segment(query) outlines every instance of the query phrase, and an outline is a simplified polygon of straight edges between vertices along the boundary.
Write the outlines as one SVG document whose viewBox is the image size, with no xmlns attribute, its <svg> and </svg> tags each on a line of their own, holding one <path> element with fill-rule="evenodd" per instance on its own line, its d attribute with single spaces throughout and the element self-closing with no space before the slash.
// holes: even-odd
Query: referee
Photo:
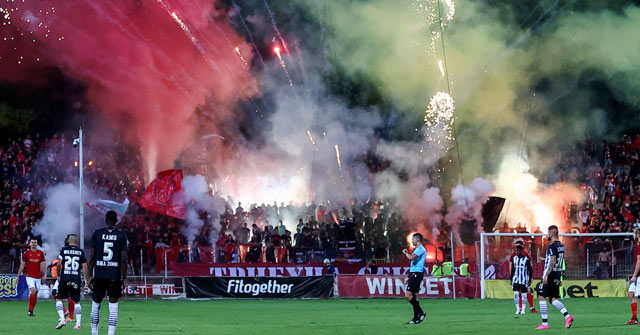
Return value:
<svg viewBox="0 0 640 335">
<path fill-rule="evenodd" d="M 415 248 L 412 254 L 409 254 L 406 248 L 402 250 L 403 253 L 411 263 L 409 277 L 408 275 L 407 288 L 405 297 L 413 307 L 413 311 L 414 315 L 412 320 L 406 323 L 409 324 L 419 324 L 425 319 L 426 313 L 420 308 L 418 293 L 419 293 L 421 284 L 424 277 L 424 271 L 426 252 L 423 243 L 423 236 L 419 233 L 412 234 L 412 243 Z"/>
</svg>

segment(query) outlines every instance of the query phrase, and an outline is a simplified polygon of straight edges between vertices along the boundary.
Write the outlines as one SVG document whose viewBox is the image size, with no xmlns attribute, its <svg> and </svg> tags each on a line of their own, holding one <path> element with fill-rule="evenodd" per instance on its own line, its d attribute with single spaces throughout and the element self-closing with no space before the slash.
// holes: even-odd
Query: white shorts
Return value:
<svg viewBox="0 0 640 335">
<path fill-rule="evenodd" d="M 33 288 L 37 290 L 39 286 L 40 285 L 38 285 L 41 279 L 39 278 L 34 278 L 26 276 L 26 281 L 29 289 Z"/>
<path fill-rule="evenodd" d="M 628 286 L 628 292 L 634 292 L 635 297 L 636 296 L 640 296 L 640 276 L 638 279 L 637 277 L 635 282 L 629 281 Z"/>
</svg>

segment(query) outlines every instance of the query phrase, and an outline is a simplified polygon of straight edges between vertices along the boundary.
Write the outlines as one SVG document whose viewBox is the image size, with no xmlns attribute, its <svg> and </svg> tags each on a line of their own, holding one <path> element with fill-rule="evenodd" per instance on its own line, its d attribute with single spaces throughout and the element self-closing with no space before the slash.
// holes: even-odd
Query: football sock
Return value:
<svg viewBox="0 0 640 335">
<path fill-rule="evenodd" d="M 68 302 L 69 318 L 74 319 L 74 313 L 75 307 L 74 309 L 75 302 L 70 298 L 69 297 Z"/>
<path fill-rule="evenodd" d="M 410 301 L 408 302 L 412 305 L 413 309 L 413 320 L 416 320 L 418 318 L 418 314 L 417 310 L 415 297 L 412 297 Z"/>
<path fill-rule="evenodd" d="M 419 317 L 420 315 L 424 313 L 425 312 L 421 309 L 420 304 L 418 300 L 415 301 L 415 305 L 417 308 L 417 312 L 418 312 L 417 316 Z"/>
<path fill-rule="evenodd" d="M 542 319 L 542 324 L 544 325 L 548 325 L 548 312 L 547 301 L 542 300 L 544 301 L 539 301 L 540 310 L 540 314 Z"/>
<path fill-rule="evenodd" d="M 534 308 L 533 295 L 534 294 L 525 294 L 527 298 L 530 309 L 533 309 Z"/>
<path fill-rule="evenodd" d="M 64 321 L 65 320 L 64 315 L 64 307 L 62 301 L 58 300 L 57 302 L 56 300 L 56 306 L 57 312 L 59 316 L 59 320 L 62 321 Z"/>
<path fill-rule="evenodd" d="M 30 294 L 29 297 L 29 312 L 33 312 L 35 306 L 37 301 L 37 294 Z"/>
<path fill-rule="evenodd" d="M 108 331 L 108 335 L 115 335 L 116 328 L 118 320 L 118 302 L 113 303 L 109 302 L 109 314 Z"/>
<path fill-rule="evenodd" d="M 632 304 L 631 302 L 632 319 L 637 319 L 637 302 L 633 302 Z"/>
<path fill-rule="evenodd" d="M 81 304 L 78 302 L 79 303 L 75 303 L 74 306 L 75 314 L 76 326 L 80 326 L 81 322 L 82 312 Z M 70 310 L 71 312 L 71 308 L 70 306 Z"/>
<path fill-rule="evenodd" d="M 519 296 L 520 296 L 519 292 L 515 291 L 514 292 L 514 303 L 516 310 L 519 310 L 520 306 L 519 302 L 520 298 Z"/>
<path fill-rule="evenodd" d="M 521 293 L 522 297 L 520 301 L 521 301 L 520 306 L 522 311 L 524 312 L 525 305 L 524 301 L 528 299 L 527 298 L 528 294 L 526 293 Z"/>
<path fill-rule="evenodd" d="M 92 301 L 91 316 L 91 324 L 92 334 L 98 334 L 98 328 L 100 308 L 100 303 L 96 303 L 95 301 Z"/>
<path fill-rule="evenodd" d="M 561 301 L 556 299 L 557 300 L 552 301 L 552 305 L 556 308 L 564 315 L 565 319 L 569 317 L 569 314 L 567 310 Z"/>
</svg>

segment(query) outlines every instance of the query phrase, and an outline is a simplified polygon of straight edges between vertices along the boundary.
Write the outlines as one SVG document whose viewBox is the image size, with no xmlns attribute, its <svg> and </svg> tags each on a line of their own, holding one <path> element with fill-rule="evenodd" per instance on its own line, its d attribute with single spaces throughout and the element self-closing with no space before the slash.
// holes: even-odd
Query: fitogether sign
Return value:
<svg viewBox="0 0 640 335">
<path fill-rule="evenodd" d="M 189 277 L 185 278 L 185 284 L 186 296 L 189 298 L 325 298 L 330 297 L 333 293 L 333 277 L 329 276 L 322 277 Z"/>
<path fill-rule="evenodd" d="M 561 283 L 564 290 L 564 297 L 575 298 L 621 297 L 627 297 L 627 281 L 619 279 L 617 280 L 566 280 Z M 513 297 L 513 291 L 509 280 L 485 280 L 486 296 L 488 298 L 508 299 Z M 534 281 L 533 286 L 539 281 Z"/>
</svg>

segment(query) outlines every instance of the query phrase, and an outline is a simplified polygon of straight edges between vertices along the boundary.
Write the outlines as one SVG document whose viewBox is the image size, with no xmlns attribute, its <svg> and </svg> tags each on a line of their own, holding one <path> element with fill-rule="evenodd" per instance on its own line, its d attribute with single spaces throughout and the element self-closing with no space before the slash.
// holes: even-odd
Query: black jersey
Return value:
<svg viewBox="0 0 640 335">
<path fill-rule="evenodd" d="M 563 270 L 564 254 L 565 249 L 563 244 L 559 241 L 555 241 L 550 244 L 547 250 L 545 259 L 545 263 L 544 272 L 543 276 L 547 274 L 552 275 L 561 275 Z M 550 261 L 552 256 L 556 256 L 556 261 L 553 267 L 554 268 L 550 268 Z"/>
<path fill-rule="evenodd" d="M 81 273 L 82 265 L 86 263 L 87 261 L 85 257 L 84 251 L 76 246 L 64 246 L 60 251 L 58 258 L 60 260 L 62 268 L 61 267 L 60 280 L 63 282 L 70 282 L 81 283 Z"/>
<path fill-rule="evenodd" d="M 128 242 L 125 232 L 115 228 L 105 227 L 94 232 L 92 238 L 92 244 L 95 250 L 94 259 L 95 257 L 94 278 L 98 279 L 119 280 L 121 277 L 121 251 L 128 251 Z"/>
</svg>

